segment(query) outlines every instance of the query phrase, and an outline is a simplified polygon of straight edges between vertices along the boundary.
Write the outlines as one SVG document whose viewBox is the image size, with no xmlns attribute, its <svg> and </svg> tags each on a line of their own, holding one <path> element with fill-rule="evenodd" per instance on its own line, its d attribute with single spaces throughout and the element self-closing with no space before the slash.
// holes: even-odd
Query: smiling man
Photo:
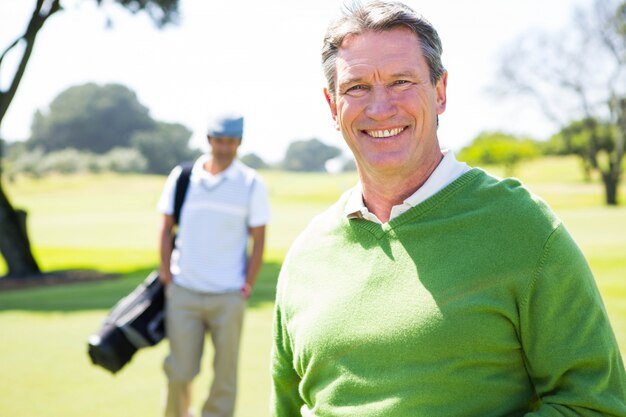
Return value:
<svg viewBox="0 0 626 417">
<path fill-rule="evenodd" d="M 437 116 L 445 111 L 447 72 L 442 71 L 434 84 L 430 82 L 428 66 L 414 32 L 407 28 L 398 27 L 382 32 L 371 31 L 346 36 L 335 58 L 337 86 L 335 91 L 325 91 L 337 129 L 341 131 L 356 160 L 365 194 L 369 196 L 368 207 L 383 223 L 390 218 L 391 208 L 408 197 L 426 181 L 442 159 L 443 155 L 438 143 L 436 131 Z"/>
<path fill-rule="evenodd" d="M 453 153 L 440 149 L 436 126 L 446 107 L 447 73 L 441 63 L 441 42 L 434 27 L 402 3 L 377 1 L 347 7 L 343 15 L 329 26 L 324 42 L 322 59 L 328 85 L 324 92 L 335 124 L 355 156 L 360 181 L 333 206 L 315 218 L 290 248 L 280 273 L 276 299 L 272 361 L 272 414 L 279 417 L 398 416 L 626 416 L 626 375 L 617 343 L 587 262 L 561 222 L 545 204 L 514 179 L 501 180 L 456 160 Z"/>
</svg>

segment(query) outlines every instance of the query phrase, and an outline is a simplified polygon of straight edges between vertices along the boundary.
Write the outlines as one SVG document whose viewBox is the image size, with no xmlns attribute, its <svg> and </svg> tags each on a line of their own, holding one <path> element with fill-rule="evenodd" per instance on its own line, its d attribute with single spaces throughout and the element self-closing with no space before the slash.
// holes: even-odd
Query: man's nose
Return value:
<svg viewBox="0 0 626 417">
<path fill-rule="evenodd" d="M 366 115 L 371 118 L 377 120 L 384 120 L 394 116 L 397 110 L 396 102 L 391 91 L 385 85 L 378 85 L 373 87 L 370 96 L 370 100 L 366 108 Z"/>
</svg>

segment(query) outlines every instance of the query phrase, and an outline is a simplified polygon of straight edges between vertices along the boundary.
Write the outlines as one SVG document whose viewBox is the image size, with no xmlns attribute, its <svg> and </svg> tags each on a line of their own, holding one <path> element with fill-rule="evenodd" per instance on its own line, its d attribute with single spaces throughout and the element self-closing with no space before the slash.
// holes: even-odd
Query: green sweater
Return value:
<svg viewBox="0 0 626 417">
<path fill-rule="evenodd" d="M 272 414 L 277 417 L 464 416 L 626 416 L 626 375 L 620 352 L 591 272 L 576 244 L 550 209 L 515 180 L 498 180 L 477 169 L 472 169 L 434 196 L 384 225 L 347 217 L 342 213 L 348 195 L 312 221 L 289 250 L 279 277 L 274 323 Z"/>
</svg>

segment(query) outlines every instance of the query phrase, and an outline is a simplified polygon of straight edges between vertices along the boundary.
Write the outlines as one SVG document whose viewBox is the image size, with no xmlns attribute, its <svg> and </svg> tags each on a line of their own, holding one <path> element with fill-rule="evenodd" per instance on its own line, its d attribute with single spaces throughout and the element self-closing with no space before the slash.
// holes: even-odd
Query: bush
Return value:
<svg viewBox="0 0 626 417">
<path fill-rule="evenodd" d="M 131 148 L 115 148 L 98 158 L 100 162 L 100 166 L 103 170 L 120 173 L 144 173 L 149 165 L 146 159 L 137 149 Z"/>
<path fill-rule="evenodd" d="M 147 165 L 146 158 L 141 155 L 138 150 L 130 148 L 116 148 L 103 155 L 99 155 L 70 148 L 46 154 L 41 147 L 31 151 L 27 151 L 14 155 L 14 159 L 7 159 L 7 175 L 12 176 L 19 174 L 26 174 L 37 178 L 50 173 L 70 174 L 86 172 L 97 173 L 105 171 L 123 173 L 142 173 L 146 171 Z"/>
<path fill-rule="evenodd" d="M 7 158 L 7 162 L 13 162 L 9 164 L 10 170 L 8 170 L 9 175 L 13 175 L 19 173 L 26 174 L 35 177 L 39 177 L 44 173 L 41 164 L 45 155 L 42 148 L 35 148 L 34 150 L 30 151 L 21 152 L 11 158 Z"/>
<path fill-rule="evenodd" d="M 86 172 L 89 165 L 88 160 L 94 158 L 92 154 L 85 152 L 81 152 L 72 148 L 71 148 L 49 153 L 43 157 L 40 165 L 41 173 L 47 173 L 52 172 L 64 174 L 69 174 L 82 172 Z"/>
<path fill-rule="evenodd" d="M 290 171 L 321 172 L 325 172 L 325 164 L 328 160 L 336 157 L 341 154 L 341 150 L 336 147 L 328 145 L 315 138 L 308 140 L 294 141 L 289 146 L 283 161 L 281 165 L 283 169 Z"/>
<path fill-rule="evenodd" d="M 499 132 L 491 132 L 487 133 L 483 133 L 476 137 L 470 145 L 462 149 L 458 158 L 472 164 L 500 165 L 504 166 L 506 175 L 513 175 L 515 169 L 520 162 L 524 160 L 530 160 L 540 155 L 540 149 L 538 145 L 535 141 L 528 139 L 519 139 L 512 135 Z"/>
</svg>

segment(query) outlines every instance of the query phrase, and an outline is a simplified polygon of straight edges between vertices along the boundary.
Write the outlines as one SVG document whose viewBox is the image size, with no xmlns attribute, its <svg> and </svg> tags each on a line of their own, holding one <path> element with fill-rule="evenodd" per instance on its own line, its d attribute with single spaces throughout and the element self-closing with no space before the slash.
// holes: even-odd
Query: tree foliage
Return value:
<svg viewBox="0 0 626 417">
<path fill-rule="evenodd" d="M 147 172 L 155 174 L 166 174 L 170 172 L 172 168 L 181 162 L 195 159 L 198 155 L 200 151 L 195 151 L 189 148 L 188 144 L 192 134 L 190 130 L 181 124 L 171 123 L 157 122 L 155 128 L 151 130 L 135 132 L 130 141 L 131 146 L 139 151 L 147 160 Z"/>
<path fill-rule="evenodd" d="M 282 168 L 289 171 L 324 171 L 326 161 L 337 156 L 341 153 L 340 149 L 336 147 L 328 145 L 315 138 L 312 139 L 295 141 L 290 144 L 286 152 L 285 157 L 282 163 Z"/>
<path fill-rule="evenodd" d="M 41 148 L 47 152 L 70 148 L 98 153 L 105 153 L 116 147 L 129 147 L 131 138 L 136 132 L 154 129 L 156 124 L 149 114 L 149 110 L 139 102 L 134 92 L 123 85 L 115 84 L 99 85 L 90 83 L 83 85 L 71 87 L 59 94 L 51 103 L 47 112 L 37 111 L 34 116 L 31 131 L 31 136 L 27 143 L 30 149 Z"/>
<path fill-rule="evenodd" d="M 516 168 L 520 162 L 534 158 L 540 155 L 540 151 L 537 143 L 530 139 L 520 139 L 512 135 L 501 132 L 484 132 L 477 136 L 470 145 L 461 150 L 459 154 L 459 158 L 471 164 L 480 165 L 500 165 L 504 167 L 506 175 L 513 175 Z"/>
<path fill-rule="evenodd" d="M 590 180 L 592 171 L 609 171 L 609 162 L 612 154 L 614 154 L 616 145 L 616 127 L 608 123 L 603 123 L 593 119 L 585 119 L 575 121 L 564 127 L 557 133 L 550 138 L 545 147 L 546 153 L 560 155 L 575 155 L 580 158 L 586 180 Z"/>
<path fill-rule="evenodd" d="M 133 148 L 136 155 L 143 161 L 129 168 L 115 168 L 115 161 L 98 163 L 106 165 L 101 169 L 122 172 L 146 172 L 156 174 L 166 174 L 176 165 L 182 161 L 196 159 L 198 151 L 190 150 L 189 143 L 192 132 L 181 124 L 160 122 L 152 119 L 147 108 L 138 101 L 136 93 L 123 85 L 111 84 L 101 86 L 92 83 L 71 87 L 58 95 L 52 102 L 47 112 L 37 111 L 33 120 L 31 137 L 25 144 L 31 150 L 38 150 L 41 154 L 57 153 L 71 148 L 85 155 L 107 153 L 109 159 L 119 156 L 123 159 L 128 159 L 129 151 L 111 152 L 115 150 Z M 30 155 L 26 155 L 21 160 L 29 160 Z M 23 165 L 18 163 L 16 169 Z"/>
<path fill-rule="evenodd" d="M 179 0 L 114 0 L 118 3 L 132 13 L 144 12 L 149 15 L 154 24 L 161 28 L 171 23 L 177 23 L 179 15 L 178 4 L 179 6 Z M 96 0 L 98 5 L 102 4 L 104 0 Z"/>
<path fill-rule="evenodd" d="M 239 158 L 244 164 L 254 169 L 266 169 L 270 167 L 261 157 L 254 153 L 249 153 Z"/>
<path fill-rule="evenodd" d="M 622 163 L 626 130 L 626 0 L 596 0 L 588 10 L 579 9 L 570 25 L 561 33 L 551 34 L 534 32 L 526 34 L 512 45 L 506 47 L 506 52 L 503 56 L 496 90 L 505 95 L 516 97 L 523 95 L 533 98 L 540 107 L 543 114 L 562 128 L 577 120 L 585 121 L 585 138 L 591 141 L 585 148 L 593 151 L 580 154 L 588 159 L 585 165 L 600 173 L 605 187 L 606 202 L 610 205 L 617 205 L 617 190 L 622 174 Z M 611 125 L 613 148 L 605 159 L 607 163 L 600 163 L 593 150 L 604 134 L 598 128 L 605 125 Z"/>
<path fill-rule="evenodd" d="M 2 65 L 6 56 L 13 51 L 19 51 L 18 65 L 13 77 L 8 86 L 5 90 L 0 90 L 0 125 L 14 97 L 21 82 L 32 53 L 38 35 L 43 26 L 50 17 L 63 10 L 62 0 L 35 0 L 33 12 L 23 34 L 16 37 L 0 55 L 0 69 L 6 69 Z M 178 6 L 180 0 L 113 0 L 132 13 L 145 12 L 150 16 L 155 25 L 160 28 L 171 23 L 177 23 L 179 15 Z M 95 0 L 98 5 L 102 4 L 104 0 Z"/>
</svg>

